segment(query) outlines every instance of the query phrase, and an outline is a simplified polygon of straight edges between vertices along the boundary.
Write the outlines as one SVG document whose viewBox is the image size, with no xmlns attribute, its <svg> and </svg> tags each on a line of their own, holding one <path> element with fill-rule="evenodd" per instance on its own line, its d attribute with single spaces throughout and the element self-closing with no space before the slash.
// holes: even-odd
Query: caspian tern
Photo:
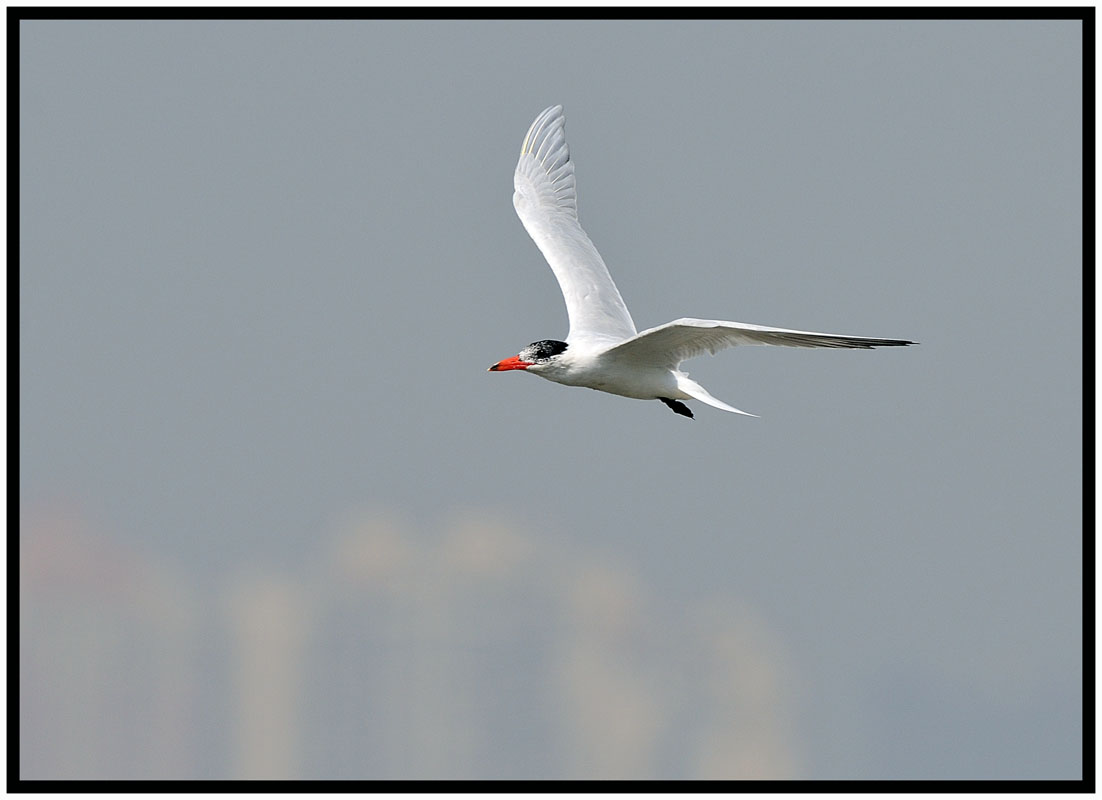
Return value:
<svg viewBox="0 0 1102 800">
<path fill-rule="evenodd" d="M 488 368 L 492 371 L 522 370 L 557 383 L 588 388 L 636 399 L 659 400 L 678 414 L 692 418 L 692 412 L 681 400 L 694 399 L 724 411 L 752 416 L 717 399 L 678 368 L 683 360 L 737 345 L 774 345 L 799 347 L 872 349 L 881 346 L 906 346 L 914 343 L 903 339 L 875 338 L 802 331 L 727 321 L 683 318 L 639 333 L 602 259 L 578 221 L 574 170 L 565 137 L 565 121 L 561 104 L 543 110 L 525 135 L 514 177 L 514 206 L 524 226 L 552 268 L 566 301 L 570 329 L 565 341 L 539 340 Z"/>
</svg>

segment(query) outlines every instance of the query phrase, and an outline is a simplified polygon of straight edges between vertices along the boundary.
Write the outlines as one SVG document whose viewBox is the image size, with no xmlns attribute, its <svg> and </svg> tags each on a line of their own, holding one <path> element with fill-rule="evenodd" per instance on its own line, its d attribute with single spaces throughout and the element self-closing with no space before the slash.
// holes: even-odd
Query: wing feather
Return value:
<svg viewBox="0 0 1102 800">
<path fill-rule="evenodd" d="M 532 124 L 524 139 L 514 178 L 514 206 L 525 228 L 551 267 L 558 281 L 566 303 L 570 327 L 568 342 L 589 339 L 605 342 L 618 342 L 636 335 L 635 325 L 600 255 L 578 221 L 574 170 L 565 136 L 565 122 L 561 106 L 553 106 L 540 114 Z"/>
<path fill-rule="evenodd" d="M 767 345 L 818 348 L 868 349 L 885 346 L 905 346 L 915 343 L 908 340 L 866 337 L 795 330 L 728 321 L 682 318 L 658 327 L 646 330 L 610 349 L 606 355 L 635 363 L 676 368 L 681 361 L 707 353 L 714 354 L 720 350 L 739 345 Z"/>
</svg>

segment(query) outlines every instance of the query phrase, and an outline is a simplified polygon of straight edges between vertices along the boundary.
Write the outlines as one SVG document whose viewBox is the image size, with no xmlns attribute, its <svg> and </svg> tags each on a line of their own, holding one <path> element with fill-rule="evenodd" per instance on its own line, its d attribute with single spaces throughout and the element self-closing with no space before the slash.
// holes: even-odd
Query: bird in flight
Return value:
<svg viewBox="0 0 1102 800">
<path fill-rule="evenodd" d="M 524 226 L 552 268 L 566 301 L 570 329 L 565 341 L 546 339 L 531 343 L 514 356 L 498 361 L 488 371 L 522 370 L 557 383 L 594 389 L 630 398 L 661 401 L 676 413 L 691 418 L 694 414 L 682 401 L 691 399 L 733 413 L 755 416 L 718 400 L 678 368 L 683 360 L 738 345 L 773 345 L 797 347 L 866 349 L 914 344 L 909 340 L 852 336 L 785 329 L 730 321 L 683 318 L 639 332 L 599 253 L 578 221 L 574 170 L 565 137 L 565 121 L 561 104 L 545 109 L 533 122 L 524 139 L 514 177 L 514 206 Z"/>
</svg>

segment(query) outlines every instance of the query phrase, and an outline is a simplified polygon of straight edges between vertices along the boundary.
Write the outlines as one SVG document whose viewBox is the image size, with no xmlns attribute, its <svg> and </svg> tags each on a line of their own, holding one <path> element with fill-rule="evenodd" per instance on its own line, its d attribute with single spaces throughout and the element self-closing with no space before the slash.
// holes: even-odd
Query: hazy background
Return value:
<svg viewBox="0 0 1102 800">
<path fill-rule="evenodd" d="M 101 22 L 20 24 L 20 189 L 21 764 L 22 777 L 533 777 L 1078 778 L 1081 774 L 1082 60 L 1079 22 Z M 696 404 L 693 422 L 650 404 L 485 370 L 532 340 L 565 336 L 566 314 L 553 276 L 511 209 L 512 171 L 528 123 L 550 104 L 564 103 L 584 225 L 600 249 L 641 329 L 685 315 L 921 341 L 920 347 L 859 353 L 747 347 L 687 365 L 716 396 L 763 418 L 740 418 Z"/>
</svg>

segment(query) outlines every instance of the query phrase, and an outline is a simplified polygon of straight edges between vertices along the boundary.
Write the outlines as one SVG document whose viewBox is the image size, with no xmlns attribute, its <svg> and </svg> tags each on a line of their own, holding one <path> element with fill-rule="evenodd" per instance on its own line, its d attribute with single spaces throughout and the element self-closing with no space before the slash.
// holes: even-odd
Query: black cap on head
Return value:
<svg viewBox="0 0 1102 800">
<path fill-rule="evenodd" d="M 520 354 L 521 358 L 527 361 L 538 362 L 547 360 L 565 351 L 568 346 L 565 342 L 554 340 L 541 340 L 532 343 L 522 350 Z"/>
</svg>

